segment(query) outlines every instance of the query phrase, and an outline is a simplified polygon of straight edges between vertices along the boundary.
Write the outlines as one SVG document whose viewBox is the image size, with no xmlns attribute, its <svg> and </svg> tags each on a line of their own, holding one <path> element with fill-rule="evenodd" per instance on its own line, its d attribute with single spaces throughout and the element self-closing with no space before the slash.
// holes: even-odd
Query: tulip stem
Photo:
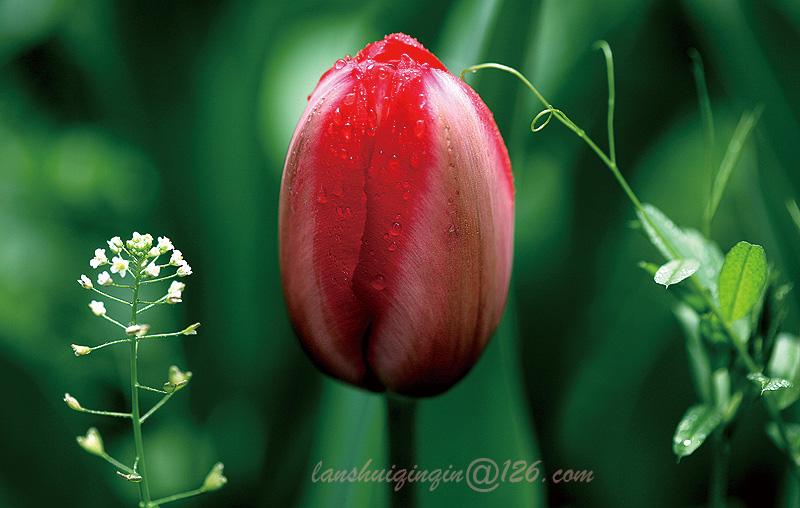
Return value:
<svg viewBox="0 0 800 508">
<path fill-rule="evenodd" d="M 391 467 L 397 471 L 404 468 L 407 472 L 416 467 L 416 400 L 391 394 L 387 394 L 387 415 L 389 439 L 389 455 Z M 395 490 L 397 483 L 390 483 L 391 508 L 413 508 L 417 506 L 416 492 L 413 483 L 407 483 L 400 488 Z"/>
</svg>

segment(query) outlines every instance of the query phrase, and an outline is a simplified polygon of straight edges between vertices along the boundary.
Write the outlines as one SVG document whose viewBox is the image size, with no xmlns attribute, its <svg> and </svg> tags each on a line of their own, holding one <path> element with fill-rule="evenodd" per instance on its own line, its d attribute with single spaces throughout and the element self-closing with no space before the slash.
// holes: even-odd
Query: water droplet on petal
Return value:
<svg viewBox="0 0 800 508">
<path fill-rule="evenodd" d="M 387 70 L 383 67 L 380 67 L 378 71 L 378 78 L 382 80 L 387 78 L 388 74 Z"/>
<path fill-rule="evenodd" d="M 400 234 L 402 231 L 402 225 L 398 222 L 394 222 L 391 226 L 389 230 L 389 231 L 392 236 L 396 236 Z"/>
<path fill-rule="evenodd" d="M 388 169 L 393 172 L 397 171 L 398 167 L 399 167 L 400 163 L 396 154 L 392 155 L 388 163 Z"/>
<path fill-rule="evenodd" d="M 424 108 L 424 107 L 426 104 L 426 98 L 424 94 L 419 94 L 419 105 L 420 109 Z"/>
<path fill-rule="evenodd" d="M 342 101 L 344 105 L 351 105 L 355 102 L 356 98 L 356 93 L 352 92 L 345 95 Z"/>
<path fill-rule="evenodd" d="M 389 245 L 388 250 L 391 251 L 395 251 L 397 248 L 397 243 L 395 242 L 393 242 Z"/>
<path fill-rule="evenodd" d="M 385 279 L 385 278 L 382 274 L 378 274 L 373 277 L 373 278 L 371 282 L 372 287 L 377 290 L 382 290 L 384 289 L 386 284 Z"/>
<path fill-rule="evenodd" d="M 334 67 L 336 70 L 340 70 L 341 69 L 345 66 L 347 62 L 343 59 L 340 59 L 335 62 Z"/>
<path fill-rule="evenodd" d="M 352 125 L 349 123 L 345 123 L 343 127 L 342 128 L 342 133 L 346 141 L 350 141 L 352 134 Z"/>
<path fill-rule="evenodd" d="M 340 110 L 341 109 L 337 107 L 333 115 L 333 123 L 338 126 L 342 125 L 344 120 L 343 121 L 343 116 Z"/>
<path fill-rule="evenodd" d="M 424 136 L 426 129 L 426 125 L 424 120 L 421 119 L 416 121 L 413 127 L 413 131 L 414 133 L 417 138 L 421 138 Z"/>
</svg>

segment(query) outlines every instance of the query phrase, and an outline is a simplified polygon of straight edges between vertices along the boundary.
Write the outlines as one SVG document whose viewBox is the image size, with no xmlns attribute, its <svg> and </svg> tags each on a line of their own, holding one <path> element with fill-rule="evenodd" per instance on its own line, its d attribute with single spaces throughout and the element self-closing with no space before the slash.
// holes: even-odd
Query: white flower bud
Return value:
<svg viewBox="0 0 800 508">
<path fill-rule="evenodd" d="M 183 258 L 182 254 L 180 250 L 175 249 L 171 255 L 170 259 L 169 264 L 173 266 L 179 266 L 185 263 L 183 260 Z"/>
<path fill-rule="evenodd" d="M 114 256 L 112 260 L 112 265 L 110 269 L 112 273 L 119 273 L 121 277 L 125 277 L 126 274 L 129 269 L 129 261 L 118 256 Z"/>
<path fill-rule="evenodd" d="M 89 354 L 92 350 L 90 347 L 73 344 L 71 346 L 76 356 L 81 356 Z"/>
<path fill-rule="evenodd" d="M 97 280 L 98 284 L 105 287 L 109 286 L 113 284 L 113 280 L 108 271 L 104 271 L 98 275 Z"/>
<path fill-rule="evenodd" d="M 167 291 L 167 293 L 179 293 L 183 291 L 185 287 L 185 284 L 181 282 L 177 281 L 172 281 Z"/>
<path fill-rule="evenodd" d="M 159 237 L 157 247 L 161 255 L 173 249 L 173 245 L 170 239 L 166 237 Z"/>
<path fill-rule="evenodd" d="M 89 261 L 91 267 L 95 269 L 104 264 L 108 264 L 108 260 L 105 253 L 105 249 L 99 249 L 99 248 L 95 250 L 95 257 Z"/>
<path fill-rule="evenodd" d="M 89 305 L 92 312 L 97 316 L 102 316 L 106 314 L 106 310 L 103 302 L 99 302 L 94 300 L 92 300 Z"/>
<path fill-rule="evenodd" d="M 92 289 L 93 287 L 92 281 L 84 274 L 82 274 L 80 279 L 77 282 L 85 289 Z"/>
<path fill-rule="evenodd" d="M 155 278 L 160 274 L 160 267 L 155 262 L 151 262 L 145 269 L 144 272 L 148 277 Z"/>
<path fill-rule="evenodd" d="M 118 253 L 122 251 L 123 245 L 121 238 L 118 236 L 114 236 L 111 240 L 107 241 L 109 248 L 113 253 Z"/>
<path fill-rule="evenodd" d="M 184 335 L 195 335 L 197 334 L 196 330 L 200 325 L 201 324 L 198 322 L 191 325 L 185 329 L 181 332 Z"/>
<path fill-rule="evenodd" d="M 180 266 L 176 272 L 177 276 L 182 277 L 187 276 L 192 274 L 192 271 L 191 266 L 184 262 L 184 264 Z"/>
<path fill-rule="evenodd" d="M 173 293 L 167 294 L 166 299 L 165 297 L 165 302 L 171 305 L 174 305 L 182 302 L 181 293 L 179 292 L 177 293 Z"/>
<path fill-rule="evenodd" d="M 129 250 L 135 251 L 141 254 L 146 253 L 152 246 L 153 237 L 149 234 L 141 235 L 137 232 L 133 232 L 132 239 L 126 242 Z"/>
<path fill-rule="evenodd" d="M 83 409 L 79 403 L 75 398 L 71 396 L 67 393 L 65 393 L 64 400 L 71 409 L 79 411 L 83 411 Z"/>
</svg>

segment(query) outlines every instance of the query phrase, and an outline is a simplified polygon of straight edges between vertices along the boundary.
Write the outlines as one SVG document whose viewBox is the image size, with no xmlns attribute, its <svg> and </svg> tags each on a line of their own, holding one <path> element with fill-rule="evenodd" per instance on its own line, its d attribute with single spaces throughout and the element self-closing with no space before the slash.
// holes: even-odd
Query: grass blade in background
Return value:
<svg viewBox="0 0 800 508">
<path fill-rule="evenodd" d="M 323 384 L 317 434 L 305 476 L 300 478 L 303 494 L 297 506 L 303 508 L 334 507 L 363 508 L 379 508 L 388 505 L 388 487 L 386 483 L 372 482 L 327 482 L 320 480 L 325 470 L 332 469 L 336 472 L 344 470 L 350 471 L 354 468 L 361 472 L 365 465 L 368 470 L 389 469 L 386 463 L 385 402 L 383 395 L 369 393 L 326 378 Z M 318 473 L 313 472 L 320 462 Z"/>
</svg>

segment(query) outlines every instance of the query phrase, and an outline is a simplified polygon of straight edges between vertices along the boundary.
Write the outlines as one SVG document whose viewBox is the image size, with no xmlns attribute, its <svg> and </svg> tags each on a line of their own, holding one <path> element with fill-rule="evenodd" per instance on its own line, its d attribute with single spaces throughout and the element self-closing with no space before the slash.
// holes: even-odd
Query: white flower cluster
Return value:
<svg viewBox="0 0 800 508">
<path fill-rule="evenodd" d="M 129 271 L 134 276 L 138 275 L 145 279 L 157 279 L 161 274 L 162 269 L 169 267 L 176 267 L 174 274 L 162 278 L 167 279 L 174 277 L 184 277 L 193 273 L 189 264 L 184 259 L 180 250 L 175 249 L 170 239 L 166 237 L 159 237 L 156 243 L 150 234 L 141 234 L 134 232 L 131 238 L 124 242 L 118 235 L 107 241 L 108 248 L 111 252 L 111 260 L 106 253 L 106 249 L 100 248 L 96 249 L 93 258 L 88 262 L 94 270 L 109 264 L 108 270 L 103 271 L 97 275 L 96 285 L 105 287 L 116 285 L 112 274 L 117 274 L 121 278 L 125 278 Z M 163 301 L 173 305 L 181 302 L 181 295 L 186 284 L 173 280 Z M 84 273 L 77 282 L 84 288 L 98 291 L 90 278 Z M 105 309 L 102 302 L 93 301 L 90 305 L 92 312 L 99 316 L 105 315 Z M 171 252 L 168 263 L 158 264 L 159 257 Z"/>
</svg>

